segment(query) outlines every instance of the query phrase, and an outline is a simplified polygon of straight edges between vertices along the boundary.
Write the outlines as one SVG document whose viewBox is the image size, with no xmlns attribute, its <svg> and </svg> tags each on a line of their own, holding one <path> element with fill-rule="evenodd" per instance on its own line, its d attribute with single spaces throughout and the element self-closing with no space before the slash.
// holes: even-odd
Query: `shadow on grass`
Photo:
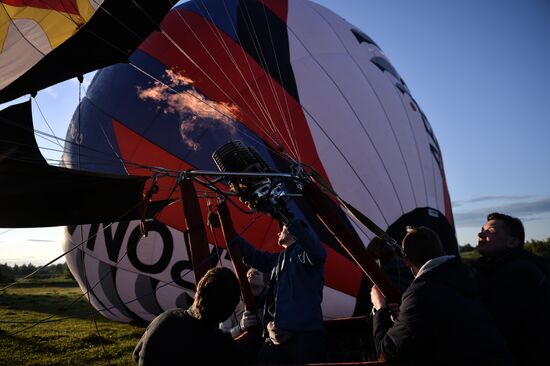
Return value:
<svg viewBox="0 0 550 366">
<path fill-rule="evenodd" d="M 17 315 L 9 310 L 34 312 L 65 317 L 85 319 L 90 319 L 90 309 L 87 301 L 83 298 L 74 301 L 79 297 L 75 295 L 67 295 L 55 294 L 0 294 L 0 309 L 8 310 L 4 315 L 3 322 L 9 322 L 10 314 Z"/>
<path fill-rule="evenodd" d="M 30 335 L 15 335 L 8 340 L 10 347 L 15 347 L 21 349 L 31 350 L 35 353 L 57 354 L 61 354 L 67 350 L 69 341 L 71 349 L 84 349 L 101 346 L 102 343 L 105 346 L 116 343 L 113 340 L 99 335 L 95 333 L 91 333 L 82 337 L 72 337 L 68 335 L 51 334 L 41 335 L 34 334 Z"/>
</svg>

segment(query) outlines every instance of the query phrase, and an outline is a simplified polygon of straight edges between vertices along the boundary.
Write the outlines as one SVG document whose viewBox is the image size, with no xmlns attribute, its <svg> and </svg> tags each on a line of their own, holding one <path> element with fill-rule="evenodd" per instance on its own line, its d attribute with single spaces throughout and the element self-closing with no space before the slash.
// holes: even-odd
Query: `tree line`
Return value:
<svg viewBox="0 0 550 366">
<path fill-rule="evenodd" d="M 532 239 L 528 241 L 524 244 L 524 248 L 534 254 L 538 255 L 542 257 L 550 257 L 550 237 L 545 240 L 536 240 Z M 459 247 L 461 253 L 465 252 L 469 252 L 475 250 L 476 248 L 468 243 L 468 244 Z"/>
<path fill-rule="evenodd" d="M 18 278 L 26 276 L 30 274 L 39 268 L 31 263 L 20 265 L 14 264 L 16 265 L 11 266 L 6 263 L 0 265 L 0 283 L 14 282 Z M 59 263 L 57 264 L 53 264 L 40 270 L 33 278 L 47 278 L 63 276 L 69 278 L 73 278 L 66 263 Z"/>
<path fill-rule="evenodd" d="M 534 254 L 544 258 L 550 268 L 550 238 L 543 240 L 536 240 L 532 239 L 528 241 L 524 244 L 524 248 Z M 477 253 L 476 248 L 469 244 L 459 247 L 460 253 L 462 258 L 467 264 L 471 264 L 475 259 L 479 258 L 479 254 Z"/>
</svg>

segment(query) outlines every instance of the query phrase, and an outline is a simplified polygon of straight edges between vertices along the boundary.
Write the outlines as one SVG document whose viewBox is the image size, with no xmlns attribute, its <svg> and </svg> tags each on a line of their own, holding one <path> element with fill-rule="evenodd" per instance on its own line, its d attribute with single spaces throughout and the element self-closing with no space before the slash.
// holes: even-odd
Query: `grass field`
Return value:
<svg viewBox="0 0 550 366">
<path fill-rule="evenodd" d="M 19 284 L 0 293 L 0 365 L 135 365 L 131 355 L 134 347 L 145 330 L 145 326 L 128 325 L 110 321 L 97 314 L 83 297 L 75 282 L 60 278 L 43 280 L 37 279 Z M 464 262 L 470 264 L 480 256 L 476 251 L 461 253 Z"/>
<path fill-rule="evenodd" d="M 135 364 L 131 357 L 131 352 L 144 331 L 145 327 L 123 324 L 107 320 L 92 310 L 86 300 L 81 298 L 82 292 L 74 282 L 58 280 L 36 281 L 24 283 L 0 293 L 0 365 L 130 365 Z M 97 328 L 93 320 L 95 316 Z M 46 319 L 43 323 L 37 323 Z"/>
</svg>

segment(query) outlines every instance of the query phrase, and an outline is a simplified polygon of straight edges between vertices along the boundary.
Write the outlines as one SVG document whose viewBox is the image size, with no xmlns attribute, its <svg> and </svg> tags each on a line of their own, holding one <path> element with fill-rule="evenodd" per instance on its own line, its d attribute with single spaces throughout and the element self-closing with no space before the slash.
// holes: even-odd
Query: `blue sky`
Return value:
<svg viewBox="0 0 550 366">
<path fill-rule="evenodd" d="M 475 244 L 478 231 L 488 213 L 496 210 L 520 217 L 525 223 L 528 238 L 543 239 L 550 237 L 550 120 L 548 109 L 550 102 L 550 2 L 542 0 L 484 0 L 442 1 L 430 0 L 408 1 L 341 1 L 319 0 L 317 2 L 331 9 L 361 29 L 378 43 L 403 78 L 430 121 L 442 149 L 459 242 Z"/>
<path fill-rule="evenodd" d="M 499 211 L 520 217 L 525 223 L 528 238 L 543 239 L 550 237 L 550 112 L 550 2 L 543 0 L 465 0 L 459 1 L 415 0 L 316 0 L 359 28 L 376 41 L 405 81 L 430 121 L 442 149 L 459 242 L 475 244 L 477 232 L 488 212 Z M 27 262 L 44 263 L 61 253 L 61 229 L 12 230 L 0 229 L 0 262 L 17 263 Z M 75 79 L 38 93 L 37 101 L 46 120 L 35 107 L 36 127 L 42 131 L 53 131 L 56 136 L 64 138 L 67 125 L 78 101 L 78 86 Z M 59 150 L 55 145 L 39 140 L 39 145 Z M 60 154 L 49 151 L 48 155 L 54 158 Z"/>
</svg>

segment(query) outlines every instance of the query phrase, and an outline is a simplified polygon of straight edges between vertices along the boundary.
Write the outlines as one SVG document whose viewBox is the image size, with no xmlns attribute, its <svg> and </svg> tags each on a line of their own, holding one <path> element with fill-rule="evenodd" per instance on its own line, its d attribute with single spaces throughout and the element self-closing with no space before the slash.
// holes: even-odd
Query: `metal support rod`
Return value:
<svg viewBox="0 0 550 366">
<path fill-rule="evenodd" d="M 242 257 L 239 248 L 235 242 L 237 235 L 234 229 L 232 221 L 226 201 L 222 201 L 217 207 L 224 239 L 226 243 L 228 253 L 233 264 L 235 272 L 240 283 L 243 300 L 246 310 L 256 311 L 256 301 L 251 291 L 246 272 L 247 271 L 242 261 Z"/>
<path fill-rule="evenodd" d="M 185 179 L 180 182 L 180 187 L 186 228 L 185 235 L 187 243 L 189 244 L 191 260 L 195 276 L 196 284 L 211 267 L 211 261 L 208 259 L 210 255 L 206 231 L 200 206 L 198 200 L 196 191 L 192 180 Z"/>
<path fill-rule="evenodd" d="M 312 209 L 316 212 L 317 216 L 324 225 L 334 236 L 362 270 L 368 277 L 380 290 L 389 303 L 399 303 L 401 298 L 399 290 L 392 284 L 387 276 L 378 265 L 366 250 L 363 244 L 347 227 L 346 223 L 337 213 L 338 208 L 320 189 L 315 182 L 309 182 L 304 186 L 303 195 L 306 200 Z"/>
<path fill-rule="evenodd" d="M 286 173 L 280 173 L 258 172 L 224 172 L 216 171 L 194 170 L 190 170 L 185 172 L 185 176 L 201 176 L 224 177 L 250 177 L 273 178 L 291 178 L 298 179 L 298 177 L 294 175 Z"/>
</svg>

